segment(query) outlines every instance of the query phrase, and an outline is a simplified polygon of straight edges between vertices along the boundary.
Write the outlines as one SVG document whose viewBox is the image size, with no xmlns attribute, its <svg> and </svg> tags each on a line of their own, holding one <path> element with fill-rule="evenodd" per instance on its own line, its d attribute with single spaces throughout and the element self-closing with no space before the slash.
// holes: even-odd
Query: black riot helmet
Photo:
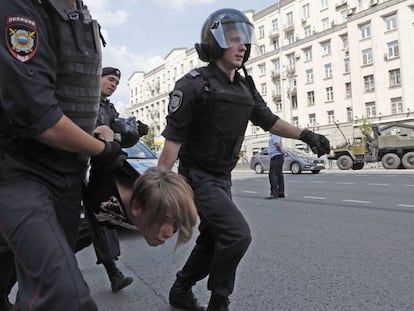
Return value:
<svg viewBox="0 0 414 311">
<path fill-rule="evenodd" d="M 236 9 L 225 8 L 216 11 L 209 16 L 203 25 L 201 33 L 201 42 L 195 44 L 195 47 L 200 59 L 206 62 L 212 62 L 219 58 L 223 53 L 225 48 L 229 48 L 237 44 L 244 44 L 247 49 L 244 56 L 243 63 L 247 61 L 250 55 L 251 44 L 255 42 L 254 27 L 245 14 Z M 228 35 L 232 32 L 233 36 L 235 31 L 237 34 L 237 40 L 230 40 Z"/>
</svg>

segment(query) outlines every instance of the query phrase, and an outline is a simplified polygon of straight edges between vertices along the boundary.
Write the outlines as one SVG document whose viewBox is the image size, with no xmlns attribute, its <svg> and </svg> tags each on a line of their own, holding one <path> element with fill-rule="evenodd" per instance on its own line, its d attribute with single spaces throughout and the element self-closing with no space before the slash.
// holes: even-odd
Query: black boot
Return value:
<svg viewBox="0 0 414 311">
<path fill-rule="evenodd" d="M 228 297 L 219 295 L 214 293 L 212 293 L 207 310 L 208 311 L 228 311 L 230 302 Z"/>
<path fill-rule="evenodd" d="M 107 261 L 103 263 L 106 270 L 111 283 L 111 288 L 113 292 L 116 292 L 126 287 L 132 283 L 133 279 L 129 277 L 124 276 L 122 272 L 117 268 L 115 262 L 113 261 Z"/>
<path fill-rule="evenodd" d="M 174 307 L 179 308 L 185 310 L 200 311 L 204 311 L 205 309 L 204 307 L 200 306 L 191 289 L 192 285 L 180 278 L 177 278 L 170 290 L 169 295 L 169 303 Z"/>
</svg>

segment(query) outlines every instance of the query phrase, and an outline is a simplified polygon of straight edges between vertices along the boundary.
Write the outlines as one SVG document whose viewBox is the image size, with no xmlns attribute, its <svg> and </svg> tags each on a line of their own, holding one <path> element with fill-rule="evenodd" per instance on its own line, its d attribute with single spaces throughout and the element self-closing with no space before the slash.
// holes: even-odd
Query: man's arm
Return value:
<svg viewBox="0 0 414 311">
<path fill-rule="evenodd" d="M 287 138 L 299 139 L 299 137 L 303 129 L 297 127 L 281 119 L 278 119 L 269 130 L 270 133 Z"/>
<path fill-rule="evenodd" d="M 165 142 L 163 150 L 159 158 L 158 163 L 158 167 L 170 169 L 172 168 L 174 164 L 178 157 L 178 155 L 181 145 L 180 143 L 174 142 L 169 140 L 165 140 Z"/>
<path fill-rule="evenodd" d="M 272 133 L 283 137 L 288 138 L 298 139 L 308 144 L 312 151 L 318 155 L 319 157 L 325 154 L 329 154 L 330 150 L 330 144 L 328 139 L 324 136 L 313 132 L 307 129 L 302 129 L 295 126 L 281 119 L 278 119 L 269 130 Z"/>
<path fill-rule="evenodd" d="M 63 115 L 56 124 L 35 137 L 40 142 L 51 147 L 62 150 L 80 154 L 95 156 L 101 154 L 105 147 L 105 143 L 95 138 L 84 131 L 74 123 L 67 117 Z"/>
</svg>

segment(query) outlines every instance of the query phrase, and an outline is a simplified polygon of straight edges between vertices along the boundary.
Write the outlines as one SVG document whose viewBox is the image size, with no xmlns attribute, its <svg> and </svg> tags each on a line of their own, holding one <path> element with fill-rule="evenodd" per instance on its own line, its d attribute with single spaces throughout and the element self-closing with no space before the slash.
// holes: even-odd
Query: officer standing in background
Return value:
<svg viewBox="0 0 414 311">
<path fill-rule="evenodd" d="M 97 309 L 77 264 L 73 251 L 76 241 L 79 221 L 81 190 L 89 156 L 94 156 L 96 162 L 111 168 L 124 154 L 118 143 L 99 140 L 90 135 L 94 131 L 99 104 L 99 83 L 101 71 L 101 43 L 98 23 L 91 16 L 80 0 L 47 0 L 39 1 L 13 0 L 15 1 L 0 1 L 0 60 L 0 197 L 7 198 L 0 201 L 0 229 L 1 241 L 0 266 L 3 271 L 11 271 L 12 267 L 7 253 L 8 266 L 3 265 L 4 249 L 12 251 L 15 259 L 18 281 L 18 289 L 14 310 L 51 310 L 70 311 L 79 310 L 92 311 Z M 0 270 L 2 283 L 4 274 Z"/>
<path fill-rule="evenodd" d="M 87 210 L 88 214 L 85 222 L 82 223 L 77 249 L 78 251 L 89 245 L 91 237 L 97 258 L 97 264 L 103 264 L 110 280 L 112 292 L 116 292 L 129 285 L 134 281 L 131 277 L 127 277 L 120 271 L 115 262 L 120 255 L 120 245 L 116 229 L 110 229 L 98 224 L 93 212 L 89 209 L 87 204 Z M 114 106 L 110 101 L 109 98 L 116 90 L 121 77 L 121 73 L 119 69 L 111 67 L 105 67 L 102 69 L 100 106 L 96 126 L 105 125 L 113 129 L 116 135 L 121 134 L 120 141 L 121 147 L 129 147 L 137 143 L 140 136 L 146 135 L 148 131 L 148 126 L 139 121 L 136 123 L 135 118 L 125 119 L 120 119 L 119 115 Z M 95 179 L 95 176 L 101 176 L 100 172 L 96 172 L 103 167 L 96 168 L 92 165 L 90 177 L 89 181 L 92 183 L 101 181 Z"/>
<path fill-rule="evenodd" d="M 285 153 L 283 149 L 282 138 L 279 136 L 271 133 L 269 137 L 268 154 L 270 159 L 269 178 L 270 186 L 271 190 L 270 195 L 265 199 L 270 199 L 285 198 L 285 191 L 283 169 L 284 157 L 284 153 Z"/>
<path fill-rule="evenodd" d="M 175 87 L 170 95 L 169 110 L 166 127 L 162 134 L 165 138 L 165 144 L 157 166 L 171 168 L 179 157 L 179 173 L 185 176 L 193 189 L 200 219 L 199 232 L 195 247 L 184 266 L 177 274 L 177 278 L 169 292 L 169 303 L 175 307 L 187 310 L 204 310 L 193 295 L 191 287 L 198 281 L 208 276 L 208 289 L 212 292 L 207 311 L 228 310 L 229 296 L 233 291 L 237 266 L 247 250 L 251 240 L 250 229 L 244 217 L 232 200 L 231 189 L 231 172 L 237 162 L 248 121 L 272 133 L 289 138 L 300 139 L 309 145 L 319 155 L 329 152 L 329 142 L 325 137 L 289 124 L 273 114 L 255 88 L 251 77 L 243 78 L 237 71 L 248 60 L 254 32 L 253 25 L 243 13 L 234 9 L 221 9 L 211 14 L 204 23 L 201 33 L 201 44 L 195 44 L 200 60 L 209 62 L 208 66 L 192 70 L 176 83 Z"/>
</svg>

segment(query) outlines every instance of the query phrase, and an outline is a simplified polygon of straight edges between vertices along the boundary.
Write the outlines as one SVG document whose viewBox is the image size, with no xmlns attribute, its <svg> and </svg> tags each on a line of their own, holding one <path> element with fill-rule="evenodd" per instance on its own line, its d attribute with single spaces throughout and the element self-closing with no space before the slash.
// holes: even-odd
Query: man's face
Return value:
<svg viewBox="0 0 414 311">
<path fill-rule="evenodd" d="M 119 83 L 119 79 L 118 76 L 114 75 L 108 75 L 101 77 L 101 96 L 107 98 L 105 97 L 110 97 L 115 91 L 116 90 Z"/>
</svg>

